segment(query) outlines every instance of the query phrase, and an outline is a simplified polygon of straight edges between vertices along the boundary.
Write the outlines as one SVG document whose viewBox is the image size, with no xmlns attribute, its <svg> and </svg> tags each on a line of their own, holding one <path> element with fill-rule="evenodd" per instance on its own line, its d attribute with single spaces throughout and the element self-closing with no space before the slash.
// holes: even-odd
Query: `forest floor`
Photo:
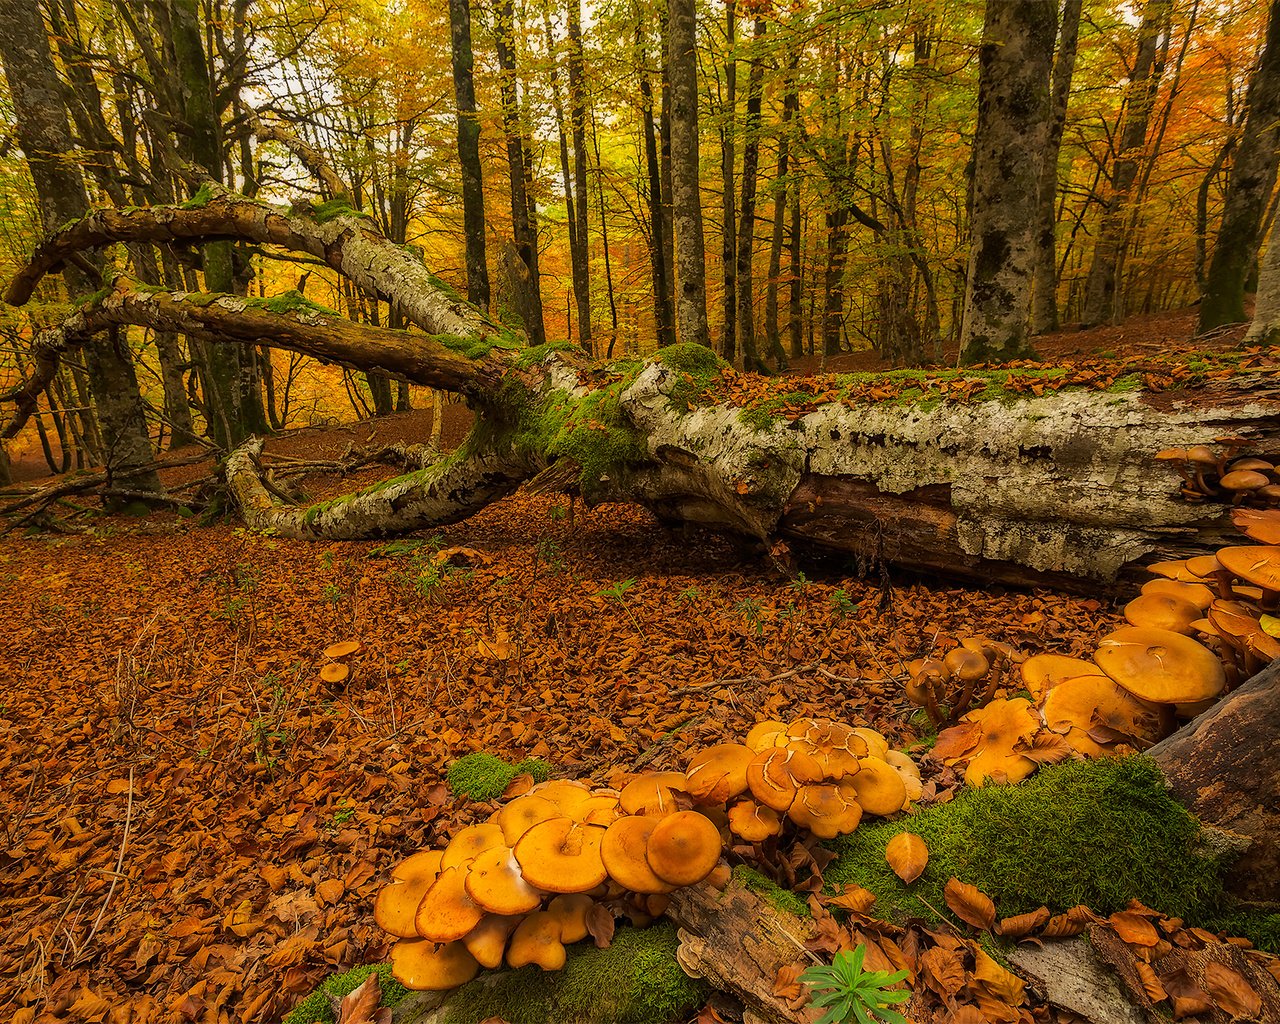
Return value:
<svg viewBox="0 0 1280 1024">
<path fill-rule="evenodd" d="M 0 1018 L 16 1021 L 273 1021 L 331 971 L 384 958 L 390 942 L 372 923 L 371 902 L 392 864 L 471 819 L 476 809 L 452 798 L 442 780 L 451 760 L 480 748 L 507 758 L 542 757 L 565 774 L 607 782 L 636 767 L 683 767 L 683 751 L 740 735 L 759 718 L 815 715 L 874 725 L 900 747 L 918 734 L 898 684 L 904 662 L 979 632 L 1030 653 L 1082 654 L 1123 619 L 1108 601 L 895 578 L 893 588 L 848 577 L 840 566 L 813 566 L 809 580 L 793 579 L 716 537 L 670 534 L 637 507 L 604 506 L 570 516 L 565 500 L 517 494 L 467 521 L 420 538 L 397 542 L 309 544 L 252 534 L 225 520 L 206 526 L 168 513 L 97 518 L 86 533 L 8 536 L 0 549 L 0 662 L 6 678 L 0 709 Z M 330 430 L 300 430 L 271 441 L 267 451 L 307 458 L 339 456 L 346 447 L 426 437 L 431 414 L 417 412 Z M 1056 336 L 1046 355 L 1140 357 L 1190 336 L 1174 316 L 1165 335 L 1150 325 Z M 349 638 L 365 644 L 347 683 L 331 691 L 317 675 L 325 646 Z M 308 479 L 315 495 L 339 494 L 387 473 L 373 468 L 350 477 Z M 483 552 L 471 567 L 441 567 L 433 553 L 456 544 Z M 445 447 L 466 432 L 466 409 L 446 406 Z M 205 471 L 186 466 L 169 472 L 173 483 Z"/>
</svg>

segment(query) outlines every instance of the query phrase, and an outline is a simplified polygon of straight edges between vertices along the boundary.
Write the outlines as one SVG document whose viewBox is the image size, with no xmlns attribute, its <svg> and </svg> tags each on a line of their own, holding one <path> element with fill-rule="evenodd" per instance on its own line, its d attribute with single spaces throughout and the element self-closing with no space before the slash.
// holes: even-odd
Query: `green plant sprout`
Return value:
<svg viewBox="0 0 1280 1024">
<path fill-rule="evenodd" d="M 810 1005 L 826 1011 L 816 1024 L 846 1024 L 853 1021 L 863 1024 L 882 1022 L 886 1024 L 906 1024 L 905 1017 L 888 1007 L 909 1000 L 910 991 L 889 989 L 907 977 L 905 970 L 891 974 L 881 971 L 863 971 L 866 946 L 859 945 L 852 951 L 841 951 L 837 953 L 831 966 L 810 967 L 800 975 L 799 980 L 814 992 Z"/>
</svg>

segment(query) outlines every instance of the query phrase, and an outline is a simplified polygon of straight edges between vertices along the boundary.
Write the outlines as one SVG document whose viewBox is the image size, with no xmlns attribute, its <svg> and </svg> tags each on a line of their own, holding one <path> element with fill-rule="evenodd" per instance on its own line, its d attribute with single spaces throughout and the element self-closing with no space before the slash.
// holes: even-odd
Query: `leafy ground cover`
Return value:
<svg viewBox="0 0 1280 1024">
<path fill-rule="evenodd" d="M 519 494 L 439 534 L 382 543 L 300 544 L 166 513 L 98 518 L 89 534 L 9 536 L 0 545 L 0 668 L 0 1016 L 17 1021 L 275 1021 L 328 975 L 385 958 L 390 941 L 372 924 L 371 901 L 394 863 L 486 814 L 490 806 L 454 794 L 445 777 L 452 761 L 483 750 L 513 765 L 535 757 L 557 773 L 608 782 L 633 769 L 683 766 L 683 751 L 740 735 L 759 718 L 811 715 L 872 724 L 899 746 L 930 739 L 898 683 L 905 662 L 978 631 L 1024 650 L 1083 655 L 1122 619 L 1104 601 L 1040 592 L 977 591 L 900 577 L 891 592 L 827 568 L 795 579 L 715 538 L 667 533 L 636 507 L 606 506 L 570 517 L 563 500 Z M 423 438 L 429 417 L 415 413 L 354 427 L 301 431 L 270 442 L 269 451 L 299 458 L 335 457 L 349 445 Z M 347 681 L 332 689 L 318 677 L 325 646 L 349 638 L 363 642 Z M 333 496 L 385 475 L 375 468 L 350 477 L 311 477 L 305 483 L 315 497 Z M 434 553 L 463 544 L 487 556 L 468 567 L 443 564 Z M 447 406 L 444 443 L 455 444 L 468 426 L 465 408 Z M 956 785 L 946 771 L 927 780 L 935 795 Z M 204 466 L 172 470 L 174 479 L 204 475 Z"/>
</svg>

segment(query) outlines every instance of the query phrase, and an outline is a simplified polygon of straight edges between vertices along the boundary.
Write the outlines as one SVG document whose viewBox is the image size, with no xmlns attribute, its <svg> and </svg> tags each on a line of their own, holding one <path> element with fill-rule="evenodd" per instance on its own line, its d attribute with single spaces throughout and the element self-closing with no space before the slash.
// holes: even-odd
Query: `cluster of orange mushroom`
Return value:
<svg viewBox="0 0 1280 1024">
<path fill-rule="evenodd" d="M 924 709 L 934 726 L 957 719 L 975 704 L 982 706 L 990 701 L 1001 680 L 1001 668 L 1021 660 L 1021 655 L 1010 645 L 980 637 L 965 637 L 960 640 L 960 645 L 941 658 L 925 658 L 913 660 L 907 667 L 911 678 L 905 689 L 908 699 Z"/>
<path fill-rule="evenodd" d="M 565 964 L 565 946 L 595 934 L 610 934 L 615 916 L 625 916 L 642 927 L 665 910 L 668 893 L 704 880 L 727 881 L 729 868 L 721 859 L 727 845 L 763 842 L 792 826 L 825 838 L 853 831 L 864 813 L 886 815 L 905 809 L 921 792 L 919 768 L 875 731 L 825 720 L 801 719 L 791 723 L 768 721 L 757 724 L 742 743 L 722 743 L 694 754 L 685 771 L 639 775 L 620 790 L 590 787 L 577 781 L 557 780 L 536 785 L 496 810 L 487 821 L 460 830 L 443 849 L 421 850 L 398 865 L 375 902 L 376 923 L 399 940 L 390 951 L 394 977 L 410 989 L 444 990 L 467 982 L 483 968 L 536 966 L 553 971 Z"/>
<path fill-rule="evenodd" d="M 1158 461 L 1170 463 L 1178 472 L 1181 478 L 1180 495 L 1188 501 L 1197 502 L 1213 500 L 1264 507 L 1280 507 L 1280 470 L 1274 457 L 1263 458 L 1254 456 L 1240 457 L 1240 449 L 1249 443 L 1245 438 L 1223 438 L 1218 441 L 1226 450 L 1216 453 L 1206 445 L 1169 449 L 1159 452 L 1155 457 Z"/>
<path fill-rule="evenodd" d="M 1088 661 L 1047 652 L 1023 661 L 1020 676 L 1032 699 L 997 700 L 964 715 L 958 725 L 941 733 L 933 754 L 948 764 L 963 764 L 968 783 L 1020 781 L 1043 762 L 1074 756 L 1093 757 L 1144 749 L 1170 733 L 1177 719 L 1197 716 L 1224 693 L 1280 655 L 1280 619 L 1268 615 L 1280 605 L 1280 510 L 1235 510 L 1235 526 L 1262 544 L 1224 547 L 1213 555 L 1150 565 L 1155 576 L 1123 610 L 1129 625 L 1104 637 Z"/>
</svg>

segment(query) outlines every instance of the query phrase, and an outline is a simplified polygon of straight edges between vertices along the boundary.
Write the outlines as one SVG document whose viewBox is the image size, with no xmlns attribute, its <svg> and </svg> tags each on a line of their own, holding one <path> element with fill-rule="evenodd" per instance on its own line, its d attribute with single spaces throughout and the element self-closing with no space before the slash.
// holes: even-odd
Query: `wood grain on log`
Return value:
<svg viewBox="0 0 1280 1024">
<path fill-rule="evenodd" d="M 730 993 L 742 1002 L 744 1011 L 769 1024 L 803 1024 L 817 1019 L 817 1012 L 809 1009 L 792 1010 L 772 992 L 779 969 L 809 957 L 803 943 L 813 935 L 812 923 L 780 911 L 734 880 L 721 892 L 706 884 L 679 889 L 671 895 L 666 914 L 680 928 L 679 960 L 686 973 L 703 978 L 714 988 Z"/>
<path fill-rule="evenodd" d="M 1204 823 L 1252 840 L 1232 869 L 1230 880 L 1233 893 L 1246 900 L 1280 906 L 1280 732 L 1280 660 L 1275 661 L 1190 724 L 1148 751 L 1161 767 L 1174 795 Z"/>
</svg>

